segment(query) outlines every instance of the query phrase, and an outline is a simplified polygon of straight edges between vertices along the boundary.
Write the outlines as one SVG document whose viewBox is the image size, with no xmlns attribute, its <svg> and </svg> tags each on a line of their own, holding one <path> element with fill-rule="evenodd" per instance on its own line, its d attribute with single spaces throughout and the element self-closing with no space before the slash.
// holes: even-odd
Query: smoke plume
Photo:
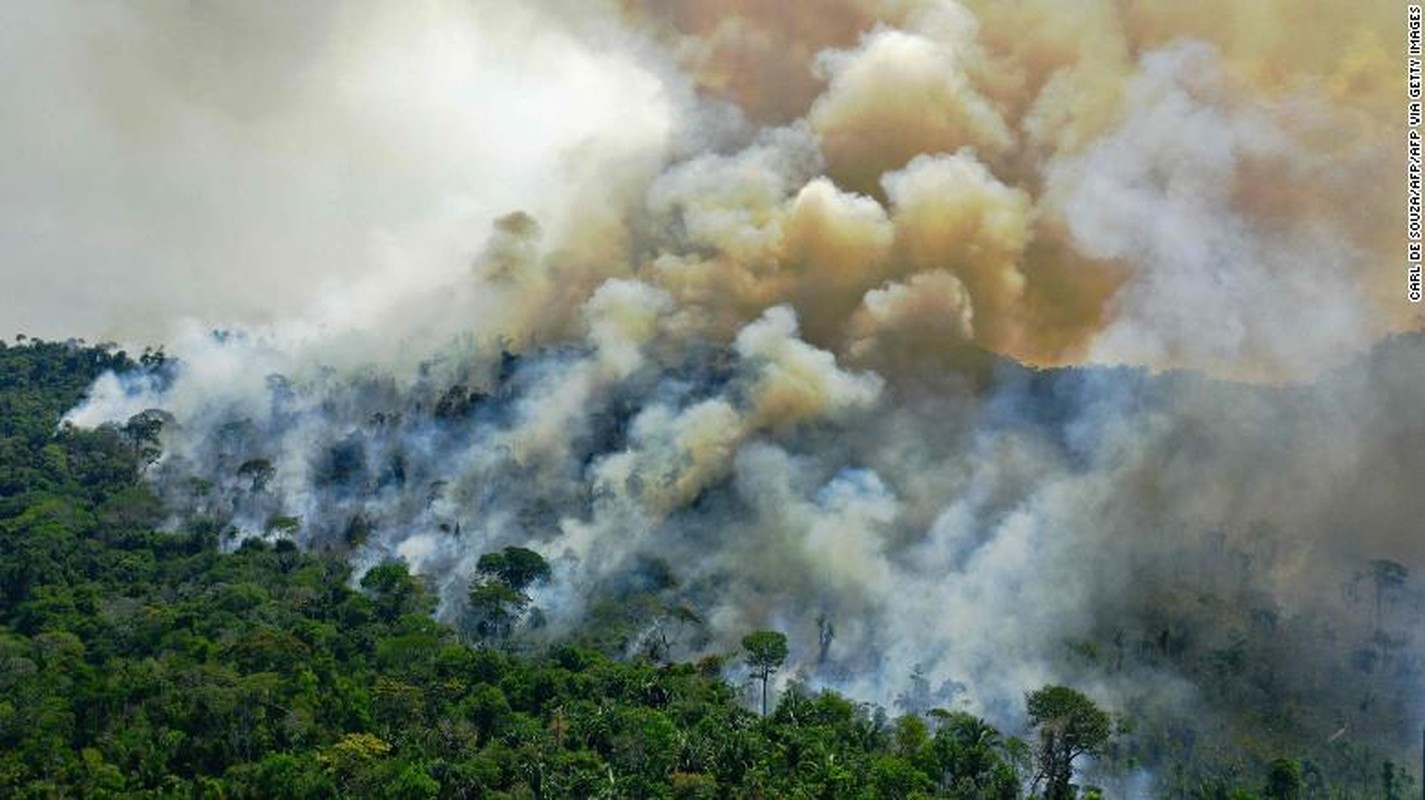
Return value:
<svg viewBox="0 0 1425 800">
<path fill-rule="evenodd" d="M 1230 3 L 889 0 L 547 3 L 524 7 L 432 1 L 398 13 L 355 2 L 315 11 L 261 4 L 104 9 L 25 3 L 4 10 L 1 98 L 17 124 L 2 127 L 8 320 L 35 330 L 129 338 L 162 335 L 179 361 L 169 374 L 101 379 L 70 421 L 93 426 L 159 407 L 174 414 L 150 477 L 178 516 L 219 520 L 236 541 L 292 516 L 304 545 L 348 549 L 359 566 L 398 556 L 438 585 L 443 616 L 458 622 L 479 554 L 516 543 L 548 556 L 556 577 L 536 594 L 548 637 L 576 630 L 599 600 L 648 583 L 698 613 L 705 629 L 679 656 L 729 651 L 751 627 L 776 626 L 791 637 L 791 674 L 883 703 L 960 705 L 1009 721 L 1028 687 L 1072 679 L 1117 709 L 1228 719 L 1240 697 L 1210 695 L 1204 666 L 1249 638 L 1290 688 L 1318 692 L 1322 707 L 1295 722 L 1312 730 L 1351 719 L 1363 736 L 1399 749 L 1421 710 L 1403 702 L 1420 677 L 1420 648 L 1401 632 L 1419 615 L 1420 592 L 1383 586 L 1393 618 L 1370 619 L 1369 572 L 1373 558 L 1425 570 L 1425 550 L 1412 528 L 1425 509 L 1407 477 L 1422 474 L 1425 346 L 1398 283 L 1396 8 L 1383 3 Z"/>
</svg>

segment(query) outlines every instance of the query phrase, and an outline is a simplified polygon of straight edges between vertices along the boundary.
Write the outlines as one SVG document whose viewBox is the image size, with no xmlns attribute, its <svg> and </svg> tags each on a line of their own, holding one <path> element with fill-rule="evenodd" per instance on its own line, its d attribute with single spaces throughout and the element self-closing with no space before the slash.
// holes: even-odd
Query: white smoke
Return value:
<svg viewBox="0 0 1425 800">
<path fill-rule="evenodd" d="M 16 213 L 0 229 L 22 270 L 57 261 L 106 293 L 42 317 L 18 310 L 49 291 L 31 283 L 2 312 L 19 322 L 110 331 L 123 307 L 170 332 L 173 374 L 101 377 L 70 421 L 93 426 L 159 407 L 174 414 L 151 479 L 182 519 L 214 519 L 236 541 L 296 516 L 303 544 L 347 548 L 360 568 L 395 555 L 437 583 L 443 616 L 456 622 L 480 553 L 517 543 L 547 555 L 556 577 L 535 593 L 550 637 L 580 631 L 594 605 L 666 566 L 665 598 L 695 608 L 706 627 L 678 656 L 732 651 L 747 629 L 772 625 L 789 633 L 793 675 L 881 703 L 960 705 L 1012 724 L 1026 690 L 1056 679 L 1081 684 L 1110 705 L 1170 716 L 1203 700 L 1193 669 L 1233 645 L 1247 612 L 1313 633 L 1270 661 L 1295 687 L 1336 669 L 1348 677 L 1321 689 L 1322 713 L 1359 716 L 1360 687 L 1403 698 L 1419 647 L 1374 639 L 1351 576 L 1378 557 L 1425 569 L 1413 522 L 1425 509 L 1407 477 L 1420 473 L 1421 343 L 1408 337 L 1362 355 L 1404 316 L 1381 297 L 1376 225 L 1337 200 L 1367 184 L 1380 155 L 1323 146 L 1322 130 L 1378 135 L 1375 96 L 1342 97 L 1355 62 L 1298 65 L 1302 85 L 1286 93 L 1255 65 L 1252 36 L 1229 37 L 1213 14 L 1095 4 L 1075 20 L 1056 4 L 855 3 L 812 21 L 800 7 L 763 9 L 705 36 L 595 7 L 428 3 L 400 13 L 352 4 L 327 13 L 261 6 L 233 12 L 231 39 L 199 11 L 80 13 L 66 5 L 1 11 L 41 34 L 8 57 L 46 65 L 52 102 L 11 74 L 3 86 L 27 122 L 5 132 Z M 762 26 L 808 53 L 805 75 L 782 86 L 750 86 L 723 50 Z M 223 52 L 234 67 L 160 79 L 154 70 Z M 1045 363 L 1083 360 L 1145 366 L 1035 371 L 1004 356 Z M 166 40 L 155 52 L 114 53 L 83 42 Z M 1342 660 L 1352 646 L 1389 665 L 1369 675 Z M 262 54 L 298 77 L 275 92 Z M 73 124 L 69 139 L 47 139 L 54 115 Z M 128 242 L 170 217 L 177 233 Z M 120 231 L 126 240 L 94 248 L 93 231 Z M 88 203 L 68 205 L 81 180 L 94 188 Z M 780 90 L 807 102 L 784 110 Z"/>
</svg>

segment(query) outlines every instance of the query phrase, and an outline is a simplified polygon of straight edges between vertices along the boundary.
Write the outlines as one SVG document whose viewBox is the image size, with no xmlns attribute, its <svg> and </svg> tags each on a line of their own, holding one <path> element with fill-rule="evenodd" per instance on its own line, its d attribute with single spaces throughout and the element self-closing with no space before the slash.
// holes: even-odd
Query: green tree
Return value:
<svg viewBox="0 0 1425 800">
<path fill-rule="evenodd" d="M 747 662 L 755 677 L 761 681 L 761 713 L 764 718 L 767 714 L 768 685 L 771 675 L 781 667 L 788 654 L 787 640 L 784 634 L 771 630 L 757 630 L 743 637 L 742 642 Z"/>
<path fill-rule="evenodd" d="M 547 561 L 535 551 L 516 546 L 509 546 L 500 551 L 483 554 L 477 562 L 477 571 L 488 578 L 497 579 L 516 591 L 521 592 L 534 583 L 548 580 L 551 575 L 551 568 Z"/>
<path fill-rule="evenodd" d="M 1267 781 L 1264 793 L 1266 800 L 1298 800 L 1302 797 L 1303 785 L 1300 764 L 1295 760 L 1283 758 L 1274 759 L 1269 765 Z"/>
<path fill-rule="evenodd" d="M 957 797 L 991 800 L 1007 800 L 1018 796 L 1019 779 L 1013 763 L 1013 747 L 1022 744 L 1019 740 L 1008 740 L 986 721 L 967 712 L 932 709 L 929 716 L 936 722 L 936 730 L 925 755 L 926 769 L 944 790 Z"/>
<path fill-rule="evenodd" d="M 373 567 L 362 577 L 360 585 L 372 595 L 379 619 L 390 624 L 405 614 L 426 613 L 431 609 L 428 596 L 420 582 L 411 575 L 403 562 L 390 560 Z"/>
<path fill-rule="evenodd" d="M 540 554 L 526 548 L 511 546 L 502 550 L 483 554 L 477 562 L 478 576 L 467 592 L 467 602 L 470 614 L 470 625 L 482 640 L 505 640 L 511 636 L 515 626 L 532 601 L 525 589 L 535 583 L 549 580 L 552 573 L 548 563 Z"/>
<path fill-rule="evenodd" d="M 247 483 L 249 493 L 260 493 L 276 474 L 275 468 L 269 460 L 264 458 L 258 458 L 246 461 L 238 467 L 237 476 Z"/>
<path fill-rule="evenodd" d="M 467 594 L 472 626 L 479 638 L 487 641 L 508 639 L 520 615 L 528 605 L 530 597 L 498 580 L 487 580 L 474 583 Z"/>
<path fill-rule="evenodd" d="M 1066 686 L 1047 686 L 1026 695 L 1027 712 L 1032 726 L 1038 734 L 1037 762 L 1038 770 L 1032 783 L 1037 786 L 1043 780 L 1045 787 L 1044 800 L 1072 800 L 1074 793 L 1072 785 L 1073 763 L 1079 756 L 1100 754 L 1112 735 L 1111 717 L 1080 692 Z"/>
</svg>

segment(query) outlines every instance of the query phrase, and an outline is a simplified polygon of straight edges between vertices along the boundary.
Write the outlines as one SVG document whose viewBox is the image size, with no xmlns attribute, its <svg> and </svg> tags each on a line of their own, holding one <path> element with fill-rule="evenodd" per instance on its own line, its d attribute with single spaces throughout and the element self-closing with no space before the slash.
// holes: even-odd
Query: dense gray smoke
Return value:
<svg viewBox="0 0 1425 800">
<path fill-rule="evenodd" d="M 701 620 L 669 644 L 678 658 L 731 650 L 749 628 L 775 626 L 791 636 L 791 676 L 887 704 L 963 706 L 1010 721 L 1029 687 L 1071 680 L 1119 711 L 1230 707 L 1247 699 L 1234 652 L 1269 664 L 1285 687 L 1321 698 L 1292 724 L 1398 748 L 1419 721 L 1420 646 L 1403 633 L 1422 611 L 1414 579 L 1394 581 L 1373 562 L 1425 570 L 1425 546 L 1414 533 L 1425 506 L 1410 477 L 1425 474 L 1425 350 L 1397 285 L 1393 140 L 1393 8 L 1339 4 L 1303 20 L 1287 3 L 1139 3 L 769 2 L 550 4 L 514 14 L 482 4 L 430 3 L 414 23 L 353 5 L 321 21 L 236 10 L 235 30 L 308 65 L 275 118 L 265 76 L 226 70 L 163 89 L 154 112 L 104 141 L 158 159 L 143 126 L 162 125 L 182 149 L 222 132 L 253 158 L 281 145 L 298 164 L 254 221 L 263 248 L 237 247 L 256 272 L 206 284 L 235 264 L 197 261 L 198 282 L 167 270 L 221 240 L 204 214 L 165 244 L 183 255 L 115 269 L 152 279 L 149 318 L 203 320 L 172 328 L 168 373 L 100 380 L 73 423 L 121 422 L 152 407 L 172 413 L 151 478 L 178 516 L 216 520 L 230 536 L 293 536 L 307 546 L 345 548 L 360 566 L 400 557 L 438 586 L 443 616 L 459 624 L 478 556 L 508 544 L 532 547 L 554 563 L 554 579 L 535 592 L 545 638 L 578 630 L 606 598 L 652 592 Z M 164 51 L 126 58 L 108 100 L 154 91 L 147 70 L 190 53 Z M 375 265 L 321 248 L 349 233 L 396 225 Z M 117 38 L 199 25 L 202 11 L 170 9 L 104 29 Z M 326 146 L 356 149 L 347 165 L 376 174 L 349 198 L 325 177 Z M 465 124 L 434 134 L 391 102 L 408 91 Z M 623 644 L 635 653 L 672 623 L 652 612 Z M 183 182 L 214 166 L 159 160 Z M 187 96 L 225 105 L 199 126 Z M 465 170 L 444 209 L 445 168 Z M 410 145 L 410 165 L 385 159 L 391 144 Z M 350 127 L 348 113 L 379 113 L 379 125 Z M 291 236 L 262 226 L 291 211 Z M 323 44 L 270 36 L 300 28 Z M 117 259 L 154 255 L 115 243 Z M 1162 749 L 1184 747 L 1165 726 Z"/>
</svg>

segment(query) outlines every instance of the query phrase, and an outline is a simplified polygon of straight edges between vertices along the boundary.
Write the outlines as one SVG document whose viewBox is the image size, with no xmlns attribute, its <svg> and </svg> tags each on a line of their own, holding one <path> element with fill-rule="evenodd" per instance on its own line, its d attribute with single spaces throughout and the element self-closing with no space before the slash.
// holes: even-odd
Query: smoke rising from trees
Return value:
<svg viewBox="0 0 1425 800">
<path fill-rule="evenodd" d="M 168 374 L 98 381 L 73 423 L 122 422 L 151 407 L 172 413 L 151 477 L 180 515 L 216 518 L 242 535 L 275 534 L 275 519 L 310 546 L 346 548 L 365 567 L 395 555 L 437 582 L 446 618 L 459 619 L 481 554 L 512 545 L 536 550 L 554 566 L 552 580 L 529 589 L 549 637 L 575 629 L 599 600 L 666 568 L 660 592 L 694 611 L 705 630 L 684 652 L 731 652 L 749 629 L 776 628 L 789 636 L 785 677 L 801 676 L 885 703 L 913 691 L 912 664 L 934 700 L 1008 719 L 1028 687 L 1071 681 L 1116 708 L 1152 714 L 1201 705 L 1226 718 L 1251 689 L 1233 656 L 1247 648 L 1291 690 L 1322 698 L 1298 725 L 1355 724 L 1382 741 L 1403 742 L 1420 709 L 1381 712 L 1419 679 L 1419 646 L 1401 632 L 1421 600 L 1409 580 L 1368 591 L 1373 559 L 1425 569 L 1413 522 L 1421 517 L 1423 350 L 1410 318 L 1396 287 L 1394 152 L 1393 8 L 1337 5 L 1305 19 L 1286 3 L 976 3 L 852 0 L 811 4 L 674 2 L 540 5 L 524 11 L 434 1 L 397 20 L 358 3 L 319 13 L 246 5 L 215 21 L 188 7 L 89 14 L 61 5 L 6 10 L 59 47 L 0 48 L 48 64 L 0 87 L 15 108 L 55 108 L 7 131 L 11 252 L 7 270 L 59 262 L 54 276 L 133 294 L 122 315 L 104 297 L 57 296 L 39 276 L 4 312 L 17 322 L 120 336 L 165 335 L 178 361 Z M 219 54 L 212 69 L 180 71 L 201 52 Z"/>
</svg>

